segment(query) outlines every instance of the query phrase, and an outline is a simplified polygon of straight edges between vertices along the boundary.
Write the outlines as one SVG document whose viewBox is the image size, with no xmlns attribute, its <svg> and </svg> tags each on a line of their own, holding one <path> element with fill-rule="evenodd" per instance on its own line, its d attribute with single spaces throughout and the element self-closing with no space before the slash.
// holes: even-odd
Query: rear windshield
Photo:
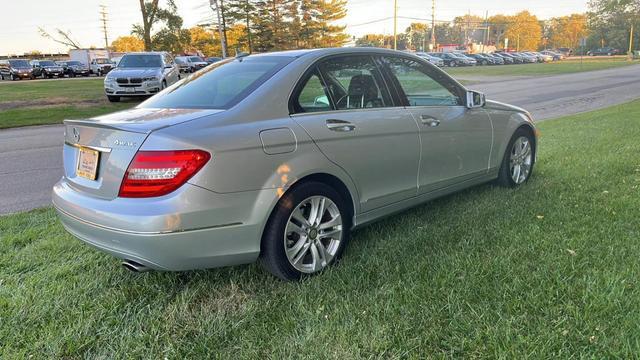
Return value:
<svg viewBox="0 0 640 360">
<path fill-rule="evenodd" d="M 155 68 L 162 67 L 162 60 L 160 55 L 126 55 L 119 61 L 118 67 L 135 68 Z"/>
<path fill-rule="evenodd" d="M 10 65 L 17 68 L 25 68 L 30 67 L 29 63 L 25 60 L 9 60 Z"/>
<path fill-rule="evenodd" d="M 139 107 L 148 108 L 204 109 L 228 109 L 245 98 L 258 87 L 290 62 L 293 58 L 281 56 L 266 56 L 250 57 L 222 61 L 204 69 L 169 89 L 157 95 L 142 103 Z"/>
</svg>

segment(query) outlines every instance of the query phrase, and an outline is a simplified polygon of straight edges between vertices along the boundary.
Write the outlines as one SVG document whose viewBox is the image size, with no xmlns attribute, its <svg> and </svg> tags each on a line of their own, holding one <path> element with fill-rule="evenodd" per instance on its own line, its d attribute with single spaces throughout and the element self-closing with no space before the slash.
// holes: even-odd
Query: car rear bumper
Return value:
<svg viewBox="0 0 640 360">
<path fill-rule="evenodd" d="M 266 190 L 229 194 L 218 194 L 193 185 L 187 184 L 169 195 L 153 199 L 132 199 L 120 198 L 105 200 L 85 195 L 74 189 L 63 179 L 53 187 L 53 204 L 65 229 L 85 243 L 123 260 L 131 260 L 153 269 L 175 271 L 217 267 L 254 262 L 260 253 L 260 242 L 264 221 L 268 216 L 267 209 L 262 204 Z"/>
</svg>

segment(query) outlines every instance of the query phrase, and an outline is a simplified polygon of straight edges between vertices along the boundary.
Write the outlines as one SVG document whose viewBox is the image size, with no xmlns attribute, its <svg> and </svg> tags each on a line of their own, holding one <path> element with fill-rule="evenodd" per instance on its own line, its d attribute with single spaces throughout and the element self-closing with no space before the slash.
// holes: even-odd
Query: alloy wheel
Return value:
<svg viewBox="0 0 640 360">
<path fill-rule="evenodd" d="M 515 184 L 523 184 L 527 179 L 531 170 L 533 158 L 533 154 L 530 140 L 524 136 L 520 136 L 513 144 L 510 154 L 510 174 L 512 179 Z"/>
<path fill-rule="evenodd" d="M 294 208 L 287 222 L 284 235 L 285 253 L 290 264 L 297 270 L 303 273 L 314 273 L 323 269 L 332 262 L 338 251 L 343 238 L 343 221 L 338 207 L 330 198 L 323 196 L 313 196 L 304 200 Z"/>
</svg>

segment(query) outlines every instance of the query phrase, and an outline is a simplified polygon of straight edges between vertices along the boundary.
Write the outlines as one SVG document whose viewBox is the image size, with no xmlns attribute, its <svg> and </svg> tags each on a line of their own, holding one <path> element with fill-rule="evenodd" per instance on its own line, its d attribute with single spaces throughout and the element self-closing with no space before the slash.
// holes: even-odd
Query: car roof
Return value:
<svg viewBox="0 0 640 360">
<path fill-rule="evenodd" d="M 344 47 L 342 48 L 325 48 L 315 49 L 293 50 L 253 54 L 250 56 L 280 56 L 297 58 L 310 56 L 317 57 L 321 57 L 333 55 L 350 54 L 369 54 L 373 53 L 390 55 L 392 54 L 399 55 L 408 53 L 402 51 L 371 47 Z"/>
</svg>

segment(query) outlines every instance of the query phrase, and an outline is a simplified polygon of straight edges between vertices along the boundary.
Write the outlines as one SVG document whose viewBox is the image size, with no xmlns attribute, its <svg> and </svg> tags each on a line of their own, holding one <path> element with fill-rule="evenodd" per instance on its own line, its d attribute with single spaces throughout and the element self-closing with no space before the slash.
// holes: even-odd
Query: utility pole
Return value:
<svg viewBox="0 0 640 360">
<path fill-rule="evenodd" d="M 431 51 L 435 51 L 436 49 L 435 50 L 436 45 L 435 44 L 436 40 L 435 33 L 435 0 L 432 0 L 432 10 L 431 35 Z"/>
<path fill-rule="evenodd" d="M 102 23 L 102 28 L 104 36 L 105 44 L 105 48 L 109 55 L 109 48 L 108 37 L 107 24 L 108 20 L 107 15 L 106 5 L 101 4 L 100 7 L 100 14 L 101 18 L 100 19 Z"/>
<path fill-rule="evenodd" d="M 250 26 L 249 0 L 245 0 L 246 25 L 247 31 L 248 43 L 249 53 L 251 54 L 253 49 L 252 48 L 252 36 Z"/>
<path fill-rule="evenodd" d="M 634 29 L 634 24 L 632 23 L 630 31 L 630 38 L 628 56 L 629 60 L 632 60 L 633 58 L 633 47 Z"/>
<path fill-rule="evenodd" d="M 490 27 L 488 21 L 488 11 L 486 11 L 485 18 L 485 35 L 483 38 L 482 54 L 486 52 L 486 46 L 488 45 L 489 35 L 489 31 Z"/>
<path fill-rule="evenodd" d="M 394 30 L 393 29 L 394 34 L 394 50 L 397 50 L 397 0 L 394 0 L 394 26 L 393 24 Z"/>
<path fill-rule="evenodd" d="M 220 8 L 218 5 L 217 0 L 209 0 L 211 9 L 216 12 L 217 16 L 217 20 L 218 30 L 220 38 L 221 44 L 222 57 L 225 58 L 227 57 L 227 46 L 225 37 L 223 33 L 221 16 L 220 12 Z"/>
</svg>

